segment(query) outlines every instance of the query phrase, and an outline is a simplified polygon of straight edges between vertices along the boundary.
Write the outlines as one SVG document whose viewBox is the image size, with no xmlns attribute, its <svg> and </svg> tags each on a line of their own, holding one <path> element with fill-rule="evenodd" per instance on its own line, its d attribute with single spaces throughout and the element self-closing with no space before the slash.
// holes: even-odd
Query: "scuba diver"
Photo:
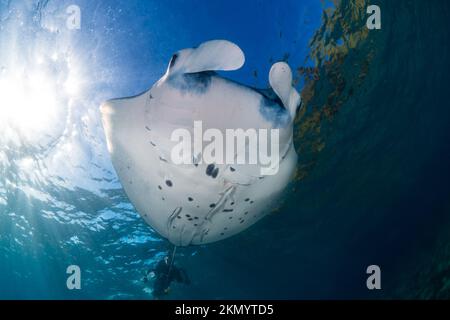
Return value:
<svg viewBox="0 0 450 320">
<path fill-rule="evenodd" d="M 167 295 L 170 289 L 170 285 L 172 281 L 176 281 L 179 283 L 190 284 L 190 281 L 184 269 L 177 267 L 173 264 L 173 256 L 166 255 L 162 260 L 158 261 L 156 265 L 153 270 L 148 270 L 144 277 L 144 283 L 148 282 L 150 276 L 154 278 L 153 289 L 153 295 L 155 299 L 160 299 L 163 295 Z"/>
</svg>

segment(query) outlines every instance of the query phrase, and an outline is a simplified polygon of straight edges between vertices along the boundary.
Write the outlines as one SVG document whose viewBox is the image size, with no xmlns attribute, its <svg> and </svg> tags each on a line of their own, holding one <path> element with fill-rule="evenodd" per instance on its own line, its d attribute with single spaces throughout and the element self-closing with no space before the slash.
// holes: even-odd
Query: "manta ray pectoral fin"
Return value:
<svg viewBox="0 0 450 320">
<path fill-rule="evenodd" d="M 271 68 L 269 75 L 269 81 L 272 88 L 281 100 L 283 104 L 290 114 L 292 119 L 294 119 L 298 106 L 300 105 L 301 99 L 300 95 L 297 91 L 292 85 L 292 73 L 291 69 L 287 63 L 283 62 L 276 62 Z"/>
<path fill-rule="evenodd" d="M 245 56 L 241 49 L 235 44 L 229 41 L 223 40 L 212 40 L 203 43 L 196 48 L 184 49 L 174 54 L 169 64 L 168 73 L 172 75 L 180 73 L 194 73 L 206 71 L 215 71 L 219 70 L 226 71 L 236 70 L 242 67 L 245 61 Z"/>
<path fill-rule="evenodd" d="M 147 91 L 138 95 L 131 97 L 108 100 L 108 101 L 102 103 L 100 110 L 102 116 L 102 120 L 107 142 L 108 149 L 112 154 L 119 137 L 126 139 L 130 134 L 130 129 L 136 127 L 136 124 L 142 121 L 142 106 L 144 106 L 147 98 Z"/>
</svg>

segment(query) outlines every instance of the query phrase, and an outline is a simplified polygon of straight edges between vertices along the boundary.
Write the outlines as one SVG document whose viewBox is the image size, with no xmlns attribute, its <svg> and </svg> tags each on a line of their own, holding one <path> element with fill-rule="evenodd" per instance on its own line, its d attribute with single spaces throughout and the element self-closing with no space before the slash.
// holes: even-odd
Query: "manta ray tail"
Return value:
<svg viewBox="0 0 450 320">
<path fill-rule="evenodd" d="M 283 104 L 290 114 L 292 119 L 294 120 L 297 109 L 301 102 L 301 98 L 299 94 L 296 89 L 292 85 L 292 73 L 291 69 L 287 63 L 283 62 L 276 62 L 271 68 L 269 75 L 269 81 L 272 88 L 281 100 Z"/>
</svg>

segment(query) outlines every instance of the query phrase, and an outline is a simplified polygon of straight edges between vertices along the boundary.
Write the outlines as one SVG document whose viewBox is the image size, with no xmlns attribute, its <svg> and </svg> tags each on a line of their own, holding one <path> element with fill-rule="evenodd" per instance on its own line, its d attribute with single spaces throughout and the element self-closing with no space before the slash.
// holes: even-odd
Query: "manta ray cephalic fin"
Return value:
<svg viewBox="0 0 450 320">
<path fill-rule="evenodd" d="M 292 85 L 292 73 L 291 69 L 287 63 L 283 62 L 276 62 L 271 68 L 269 74 L 269 82 L 272 88 L 281 100 L 286 109 L 288 109 L 292 119 L 294 119 L 296 114 L 297 108 L 300 104 L 301 98 L 299 94 L 296 89 Z"/>
<path fill-rule="evenodd" d="M 212 40 L 203 43 L 196 48 L 183 49 L 174 54 L 169 64 L 168 73 L 171 75 L 182 73 L 194 73 L 206 71 L 216 71 L 220 70 L 225 71 L 229 71 L 236 70 L 242 67 L 245 61 L 245 57 L 243 51 L 235 44 L 229 41 L 223 40 Z"/>
</svg>

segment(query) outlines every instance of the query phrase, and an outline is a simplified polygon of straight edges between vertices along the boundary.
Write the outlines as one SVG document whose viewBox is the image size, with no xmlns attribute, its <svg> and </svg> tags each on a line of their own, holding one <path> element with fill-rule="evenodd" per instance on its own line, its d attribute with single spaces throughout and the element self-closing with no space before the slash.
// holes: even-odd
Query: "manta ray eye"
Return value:
<svg viewBox="0 0 450 320">
<path fill-rule="evenodd" d="M 178 55 L 176 52 L 172 57 L 170 61 L 170 64 L 169 65 L 171 69 L 175 64 L 177 59 L 178 59 Z"/>
</svg>

